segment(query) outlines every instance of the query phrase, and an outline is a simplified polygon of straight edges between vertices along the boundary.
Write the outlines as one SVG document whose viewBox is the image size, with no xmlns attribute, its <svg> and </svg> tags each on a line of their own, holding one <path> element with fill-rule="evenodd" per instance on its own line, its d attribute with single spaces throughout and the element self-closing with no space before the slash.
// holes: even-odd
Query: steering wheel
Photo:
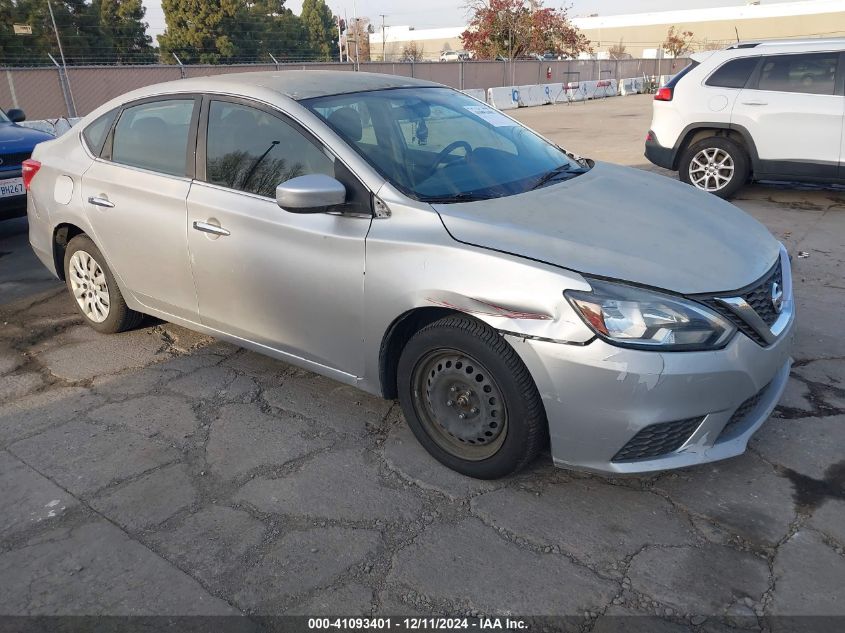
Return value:
<svg viewBox="0 0 845 633">
<path fill-rule="evenodd" d="M 424 175 L 423 180 L 428 178 L 433 175 L 439 165 L 444 161 L 446 157 L 459 147 L 463 147 L 468 155 L 473 151 L 472 148 L 468 142 L 462 140 L 458 140 L 451 143 L 439 152 L 431 166 L 430 170 Z"/>
</svg>

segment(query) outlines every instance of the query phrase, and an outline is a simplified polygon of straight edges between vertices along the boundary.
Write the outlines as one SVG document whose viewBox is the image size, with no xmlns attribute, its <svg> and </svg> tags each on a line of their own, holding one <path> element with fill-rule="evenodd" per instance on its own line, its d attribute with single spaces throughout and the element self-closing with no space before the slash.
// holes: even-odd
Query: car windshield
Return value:
<svg viewBox="0 0 845 633">
<path fill-rule="evenodd" d="M 2 109 L 0 109 L 0 123 L 5 123 L 10 122 L 10 120 Z"/>
<path fill-rule="evenodd" d="M 304 100 L 303 104 L 321 117 L 387 180 L 414 199 L 440 203 L 460 202 L 513 195 L 578 175 L 589 168 L 586 162 L 577 162 L 557 147 L 495 109 L 456 91 L 446 88 L 402 88 L 329 96 Z"/>
</svg>

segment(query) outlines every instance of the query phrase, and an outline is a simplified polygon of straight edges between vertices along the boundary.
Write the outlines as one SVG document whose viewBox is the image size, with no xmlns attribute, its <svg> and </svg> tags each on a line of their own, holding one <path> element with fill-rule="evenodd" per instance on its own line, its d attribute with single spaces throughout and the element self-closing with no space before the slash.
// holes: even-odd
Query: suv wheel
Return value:
<svg viewBox="0 0 845 633">
<path fill-rule="evenodd" d="M 547 441 L 548 433 L 543 405 L 531 375 L 513 348 L 492 328 L 472 318 L 458 315 L 444 318 L 425 327 L 412 337 L 401 354 L 398 369 L 399 398 L 406 420 L 417 439 L 430 454 L 449 468 L 468 476 L 483 479 L 494 479 L 514 473 L 530 463 Z"/>
<path fill-rule="evenodd" d="M 723 198 L 730 198 L 747 181 L 749 174 L 749 161 L 746 153 L 738 144 L 725 137 L 709 137 L 695 143 L 687 148 L 680 159 L 679 176 L 682 181 Z"/>
</svg>

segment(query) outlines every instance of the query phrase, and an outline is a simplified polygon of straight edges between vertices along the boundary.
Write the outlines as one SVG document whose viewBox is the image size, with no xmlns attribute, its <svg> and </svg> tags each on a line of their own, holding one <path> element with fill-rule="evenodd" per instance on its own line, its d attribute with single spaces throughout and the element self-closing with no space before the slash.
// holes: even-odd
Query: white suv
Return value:
<svg viewBox="0 0 845 633">
<path fill-rule="evenodd" d="M 833 183 L 845 180 L 845 38 L 738 43 L 725 50 L 694 53 L 691 63 L 655 94 L 652 123 L 645 142 L 645 155 L 655 165 L 678 171 L 681 180 L 722 197 L 730 197 L 748 180 L 782 180 Z"/>
</svg>

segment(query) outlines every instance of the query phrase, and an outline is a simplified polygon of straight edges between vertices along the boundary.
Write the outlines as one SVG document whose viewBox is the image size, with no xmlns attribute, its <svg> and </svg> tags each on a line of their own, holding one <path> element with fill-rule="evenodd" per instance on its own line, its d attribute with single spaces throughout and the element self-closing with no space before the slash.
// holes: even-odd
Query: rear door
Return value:
<svg viewBox="0 0 845 633">
<path fill-rule="evenodd" d="M 198 319 L 197 303 L 188 254 L 186 231 L 187 215 L 187 198 L 193 172 L 196 130 L 200 98 L 181 96 L 147 99 L 129 104 L 122 109 L 99 157 L 82 177 L 82 197 L 94 234 L 94 238 L 123 287 L 144 305 L 167 314 L 193 321 Z"/>
<path fill-rule="evenodd" d="M 765 55 L 754 75 L 738 97 L 733 109 L 731 123 L 746 128 L 754 139 L 760 163 L 756 171 L 756 177 L 798 178 L 809 177 L 819 179 L 836 178 L 840 162 L 845 112 L 845 98 L 837 88 L 837 75 L 842 73 L 839 52 Z"/>
</svg>

